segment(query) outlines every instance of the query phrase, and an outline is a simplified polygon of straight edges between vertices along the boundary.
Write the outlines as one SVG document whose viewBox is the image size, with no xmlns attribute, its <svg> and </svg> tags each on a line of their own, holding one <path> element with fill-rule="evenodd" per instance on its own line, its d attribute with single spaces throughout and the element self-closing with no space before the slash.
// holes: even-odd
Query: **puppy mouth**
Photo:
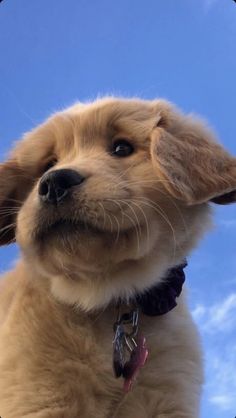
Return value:
<svg viewBox="0 0 236 418">
<path fill-rule="evenodd" d="M 89 222 L 81 220 L 66 218 L 61 218 L 47 224 L 43 221 L 41 227 L 37 228 L 35 235 L 37 240 L 41 240 L 50 237 L 62 237 L 70 235 L 78 235 L 84 233 L 102 234 L 100 233 L 104 232 L 96 226 L 96 227 Z"/>
</svg>

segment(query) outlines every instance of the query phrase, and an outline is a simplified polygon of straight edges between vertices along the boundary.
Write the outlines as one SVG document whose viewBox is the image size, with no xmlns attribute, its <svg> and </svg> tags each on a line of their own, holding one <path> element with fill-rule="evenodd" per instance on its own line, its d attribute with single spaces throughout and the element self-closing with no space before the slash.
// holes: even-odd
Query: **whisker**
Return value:
<svg viewBox="0 0 236 418">
<path fill-rule="evenodd" d="M 125 174 L 127 174 L 127 172 L 133 168 L 136 164 L 136 162 L 134 162 L 134 163 L 130 165 L 127 169 L 121 172 L 120 175 L 118 175 L 116 179 L 118 180 L 123 178 L 121 177 L 124 177 Z"/>
<path fill-rule="evenodd" d="M 105 228 L 106 220 L 106 213 L 103 205 L 100 201 L 99 204 L 102 208 L 104 221 L 103 224 L 103 230 Z"/>
<path fill-rule="evenodd" d="M 144 211 L 140 206 L 141 205 L 139 205 L 133 201 L 133 204 L 138 207 L 138 208 L 141 212 L 144 218 L 146 226 L 147 236 L 146 240 L 147 244 L 147 249 L 149 248 L 150 244 L 150 235 L 148 221 L 146 215 Z"/>
<path fill-rule="evenodd" d="M 16 223 L 12 223 L 0 229 L 0 236 L 1 240 L 7 233 L 9 229 L 10 231 L 10 229 L 15 227 L 16 225 Z M 3 235 L 2 233 L 3 231 Z"/>
<path fill-rule="evenodd" d="M 2 209 L 2 211 L 0 208 L 0 216 L 1 214 L 3 215 L 7 214 L 11 215 L 9 214 L 14 214 L 18 213 L 19 209 L 14 208 L 14 210 L 12 209 L 4 209 L 6 210 Z"/>
<path fill-rule="evenodd" d="M 119 222 L 117 218 L 114 214 L 112 214 L 117 224 L 117 233 L 115 241 L 115 243 L 116 245 L 119 240 L 120 232 L 120 226 Z"/>
<path fill-rule="evenodd" d="M 144 218 L 146 226 L 147 236 L 146 241 L 148 245 L 150 242 L 150 238 L 148 222 L 147 218 L 142 208 L 136 203 L 135 204 L 132 198 L 132 203 L 140 210 Z M 141 227 L 136 213 L 132 207 L 127 201 L 119 199 L 120 202 L 123 203 L 127 204 L 128 206 L 134 214 L 137 222 L 137 224 L 139 228 L 139 235 L 141 239 Z M 149 245 L 148 246 L 149 248 Z"/>
<path fill-rule="evenodd" d="M 137 254 L 139 254 L 140 250 L 140 245 L 139 230 L 138 231 L 137 226 L 133 220 L 128 214 L 124 212 L 123 215 L 126 216 L 134 227 L 136 233 L 137 243 Z M 117 200 L 109 199 L 105 199 L 111 201 L 116 204 L 118 205 L 118 204 Z M 141 226 L 138 223 L 139 227 Z"/>
<path fill-rule="evenodd" d="M 0 208 L 0 212 L 6 210 L 13 210 L 20 209 L 20 205 L 19 207 L 15 206 L 3 206 Z"/>
<path fill-rule="evenodd" d="M 147 183 L 151 183 L 152 184 L 150 187 L 148 184 L 147 188 L 154 190 L 155 190 L 165 196 L 173 205 L 177 211 L 183 224 L 184 229 L 186 234 L 188 234 L 188 229 L 185 220 L 181 211 L 179 207 L 175 201 L 166 193 L 158 188 L 154 186 L 153 187 L 153 180 L 145 180 L 135 181 L 129 180 L 131 181 L 125 181 L 125 185 L 131 186 L 136 185 L 144 186 L 144 188 Z M 155 183 L 172 183 L 164 180 L 155 180 Z M 122 185 L 122 183 L 119 183 L 119 185 Z"/>
<path fill-rule="evenodd" d="M 107 212 L 106 214 L 110 222 L 111 228 L 111 233 L 113 233 L 113 225 L 111 217 Z"/>
<path fill-rule="evenodd" d="M 14 198 L 7 197 L 6 201 L 8 202 L 12 202 L 17 203 L 21 205 L 22 205 L 22 201 L 17 199 L 12 199 Z"/>
<path fill-rule="evenodd" d="M 0 213 L 0 220 L 1 220 L 8 217 L 12 215 L 15 215 L 19 212 L 10 212 L 9 214 L 9 212 L 4 214 Z"/>
<path fill-rule="evenodd" d="M 124 201 L 120 199 L 116 199 L 113 201 L 118 202 L 125 202 L 132 212 L 133 213 L 136 220 L 136 223 L 139 229 L 139 234 L 141 237 L 141 229 L 137 215 L 135 211 L 132 207 L 128 202 L 124 200 Z"/>
<path fill-rule="evenodd" d="M 166 222 L 170 228 L 172 232 L 174 244 L 173 258 L 175 258 L 177 245 L 177 242 L 174 228 L 171 223 L 169 219 L 165 213 L 163 213 L 163 212 L 157 204 L 150 203 L 150 201 L 141 200 L 143 199 L 141 198 L 136 201 L 138 201 L 149 207 L 150 207 L 154 210 L 160 215 L 162 216 L 162 217 Z"/>
<path fill-rule="evenodd" d="M 139 221 L 136 213 L 132 207 L 128 202 L 128 201 L 133 204 L 137 206 L 142 213 L 144 217 L 146 224 L 148 240 L 147 242 L 150 242 L 149 228 L 147 218 L 144 211 L 141 208 L 139 204 L 143 204 L 152 209 L 165 220 L 171 231 L 173 236 L 174 247 L 173 252 L 173 258 L 175 258 L 177 245 L 177 242 L 174 228 L 168 217 L 159 205 L 147 198 L 143 197 L 135 197 L 137 198 L 125 199 L 105 199 L 114 203 L 118 204 L 118 202 L 125 203 L 129 208 L 135 216 L 136 221 L 139 227 L 139 235 L 141 238 L 141 230 Z M 136 222 L 132 222 L 132 224 L 136 226 L 137 229 Z M 129 216 L 125 213 L 124 214 L 125 216 Z"/>
</svg>

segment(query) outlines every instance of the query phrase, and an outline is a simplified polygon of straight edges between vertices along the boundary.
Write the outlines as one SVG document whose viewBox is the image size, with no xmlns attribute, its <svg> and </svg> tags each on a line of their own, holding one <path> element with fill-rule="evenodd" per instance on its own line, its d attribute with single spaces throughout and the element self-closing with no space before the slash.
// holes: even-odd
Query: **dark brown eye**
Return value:
<svg viewBox="0 0 236 418">
<path fill-rule="evenodd" d="M 43 172 L 45 172 L 52 168 L 57 162 L 57 159 L 56 158 L 52 158 L 52 159 L 47 161 L 47 162 L 43 168 Z"/>
<path fill-rule="evenodd" d="M 115 141 L 112 147 L 112 155 L 118 157 L 126 157 L 130 155 L 134 152 L 134 148 L 132 144 L 128 141 L 125 139 L 119 139 Z"/>
</svg>

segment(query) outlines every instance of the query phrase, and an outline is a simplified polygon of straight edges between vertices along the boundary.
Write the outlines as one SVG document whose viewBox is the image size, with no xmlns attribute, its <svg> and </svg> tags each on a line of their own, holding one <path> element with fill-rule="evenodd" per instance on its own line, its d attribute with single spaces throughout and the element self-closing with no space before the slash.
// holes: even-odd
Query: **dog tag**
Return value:
<svg viewBox="0 0 236 418">
<path fill-rule="evenodd" d="M 146 345 L 146 341 L 145 337 L 140 336 L 137 340 L 136 342 L 136 346 L 132 351 L 130 358 L 130 360 L 126 362 L 123 369 L 124 385 L 124 390 L 125 392 L 129 392 L 134 381 L 140 368 L 143 367 L 147 359 L 148 355 L 148 350 Z"/>
<path fill-rule="evenodd" d="M 113 341 L 113 367 L 115 375 L 117 378 L 121 376 L 123 372 L 123 370 L 125 363 L 125 333 L 122 325 L 120 324 L 116 324 L 114 340 Z"/>
</svg>

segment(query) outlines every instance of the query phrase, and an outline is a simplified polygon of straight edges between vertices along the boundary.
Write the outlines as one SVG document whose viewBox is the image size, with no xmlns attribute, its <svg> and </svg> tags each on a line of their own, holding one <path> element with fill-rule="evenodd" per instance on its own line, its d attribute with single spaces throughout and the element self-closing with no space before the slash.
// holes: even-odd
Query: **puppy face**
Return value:
<svg viewBox="0 0 236 418">
<path fill-rule="evenodd" d="M 208 215 L 208 202 L 227 203 L 235 200 L 236 178 L 236 162 L 220 146 L 214 143 L 208 131 L 199 124 L 182 115 L 164 101 L 119 100 L 110 98 L 83 105 L 79 104 L 55 115 L 24 138 L 17 146 L 9 160 L 1 166 L 0 194 L 1 216 L 1 242 L 7 243 L 16 238 L 22 250 L 27 264 L 40 275 L 49 279 L 53 293 L 60 298 L 70 303 L 81 303 L 87 309 L 109 302 L 112 297 L 128 296 L 137 289 L 141 290 L 153 284 L 164 269 L 178 263 L 192 247 L 206 226 Z M 88 295 L 94 293 L 93 301 Z"/>
</svg>

